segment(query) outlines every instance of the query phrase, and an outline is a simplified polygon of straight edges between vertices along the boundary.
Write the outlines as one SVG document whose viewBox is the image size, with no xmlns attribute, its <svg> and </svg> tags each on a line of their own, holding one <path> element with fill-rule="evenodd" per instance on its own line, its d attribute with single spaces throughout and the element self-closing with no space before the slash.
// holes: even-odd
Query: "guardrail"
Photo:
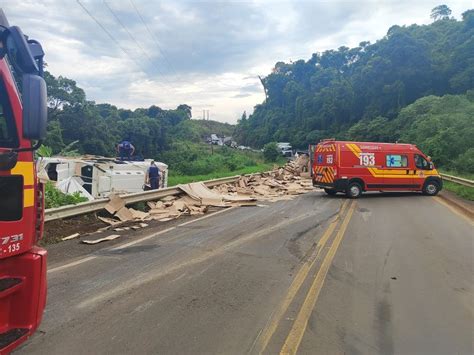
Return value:
<svg viewBox="0 0 474 355">
<path fill-rule="evenodd" d="M 103 209 L 109 201 L 109 198 L 104 198 L 72 205 L 69 205 L 45 210 L 45 222 L 47 222 L 59 219 L 95 212 Z M 129 194 L 123 194 L 119 196 L 124 200 L 126 205 L 128 205 L 139 202 L 143 202 L 155 200 L 168 196 L 176 195 L 182 192 L 178 187 L 170 187 L 162 189 L 147 191 Z M 204 181 L 203 182 L 207 187 L 211 187 L 227 183 L 233 183 L 239 179 L 240 175 L 228 177 Z"/>
<path fill-rule="evenodd" d="M 94 212 L 102 210 L 110 200 L 107 198 L 80 203 L 75 205 L 69 205 L 56 208 L 48 209 L 45 212 L 45 221 L 47 222 L 63 218 L 71 217 Z M 139 202 L 153 201 L 168 196 L 173 196 L 182 192 L 178 187 L 170 187 L 162 189 L 147 191 L 129 194 L 123 194 L 119 196 L 124 200 L 126 205 L 128 205 Z M 232 183 L 237 181 L 240 175 L 204 181 L 203 182 L 207 187 L 211 187 L 227 183 Z M 446 180 L 470 187 L 474 187 L 474 181 L 445 174 L 441 174 L 442 178 Z"/>
<path fill-rule="evenodd" d="M 467 179 L 454 176 L 446 174 L 440 174 L 444 180 L 450 181 L 455 183 L 469 187 L 474 187 L 474 181 Z"/>
</svg>

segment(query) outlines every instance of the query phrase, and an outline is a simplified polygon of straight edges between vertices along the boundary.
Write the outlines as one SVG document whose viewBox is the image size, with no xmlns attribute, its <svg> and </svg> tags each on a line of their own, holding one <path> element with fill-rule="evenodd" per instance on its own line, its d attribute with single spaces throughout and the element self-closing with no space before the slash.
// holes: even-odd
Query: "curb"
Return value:
<svg viewBox="0 0 474 355">
<path fill-rule="evenodd" d="M 438 194 L 438 197 L 448 204 L 462 213 L 472 220 L 474 220 L 474 209 L 469 207 L 466 203 L 461 202 L 458 197 L 450 196 L 452 194 L 443 193 L 442 194 Z"/>
</svg>

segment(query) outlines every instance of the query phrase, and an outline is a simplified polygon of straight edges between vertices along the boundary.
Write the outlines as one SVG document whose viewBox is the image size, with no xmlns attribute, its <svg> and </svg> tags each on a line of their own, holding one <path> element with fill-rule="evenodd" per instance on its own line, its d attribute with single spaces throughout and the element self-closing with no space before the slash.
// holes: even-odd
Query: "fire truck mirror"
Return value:
<svg viewBox="0 0 474 355">
<path fill-rule="evenodd" d="M 10 170 L 15 167 L 15 166 L 17 162 L 18 156 L 17 152 L 11 151 L 3 153 L 0 153 L 0 171 L 5 171 Z"/>
<path fill-rule="evenodd" d="M 23 89 L 23 95 L 22 99 L 23 103 L 23 136 L 26 139 L 41 140 L 46 136 L 47 113 L 47 93 L 46 84 L 43 78 L 39 76 L 30 74 L 24 74 L 22 83 Z"/>
<path fill-rule="evenodd" d="M 8 32 L 6 40 L 6 46 L 7 52 L 10 62 L 18 72 L 22 73 L 33 74 L 39 74 L 39 69 L 37 63 L 31 52 L 30 47 L 25 37 L 20 28 L 16 26 L 8 27 Z"/>
</svg>

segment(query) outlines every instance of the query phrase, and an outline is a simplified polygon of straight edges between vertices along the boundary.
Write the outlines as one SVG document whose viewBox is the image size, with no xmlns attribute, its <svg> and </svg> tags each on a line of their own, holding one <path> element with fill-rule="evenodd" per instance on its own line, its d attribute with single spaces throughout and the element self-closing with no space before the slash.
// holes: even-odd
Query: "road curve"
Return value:
<svg viewBox="0 0 474 355">
<path fill-rule="evenodd" d="M 317 191 L 293 199 L 263 206 L 233 209 L 160 232 L 150 227 L 142 239 L 99 249 L 70 263 L 51 255 L 55 263 L 50 266 L 48 304 L 40 330 L 15 353 L 22 354 L 124 354 L 269 353 L 331 354 L 336 353 L 471 354 L 473 350 L 473 222 L 444 205 L 437 199 L 414 194 L 369 194 L 356 201 L 347 200 L 341 196 L 328 197 Z"/>
</svg>

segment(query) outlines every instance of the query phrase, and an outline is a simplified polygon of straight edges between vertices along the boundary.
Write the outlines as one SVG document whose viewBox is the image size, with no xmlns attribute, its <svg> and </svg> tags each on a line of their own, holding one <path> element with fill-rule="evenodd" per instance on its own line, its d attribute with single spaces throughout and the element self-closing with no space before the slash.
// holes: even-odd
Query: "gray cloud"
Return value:
<svg viewBox="0 0 474 355">
<path fill-rule="evenodd" d="M 265 0 L 243 1 L 190 1 L 107 0 L 108 8 L 103 1 L 79 0 L 85 7 L 113 37 L 119 44 L 115 43 L 76 1 L 54 0 L 3 0 L 2 5 L 12 24 L 20 25 L 26 33 L 41 41 L 45 49 L 48 68 L 54 75 L 63 75 L 74 79 L 85 89 L 89 99 L 131 108 L 156 104 L 166 108 L 182 103 L 195 103 L 199 108 L 212 107 L 219 119 L 235 122 L 243 110 L 251 111 L 252 107 L 263 100 L 263 93 L 256 75 L 267 75 L 275 62 L 310 58 L 311 53 L 345 45 L 353 46 L 364 40 L 375 40 L 383 36 L 392 24 L 428 23 L 430 9 L 438 4 L 439 0 L 426 0 L 422 2 L 396 1 L 269 1 Z M 467 0 L 447 2 L 456 18 L 471 5 Z"/>
<path fill-rule="evenodd" d="M 237 94 L 231 97 L 234 98 L 244 98 L 252 96 L 251 94 L 247 93 L 241 93 Z"/>
</svg>

